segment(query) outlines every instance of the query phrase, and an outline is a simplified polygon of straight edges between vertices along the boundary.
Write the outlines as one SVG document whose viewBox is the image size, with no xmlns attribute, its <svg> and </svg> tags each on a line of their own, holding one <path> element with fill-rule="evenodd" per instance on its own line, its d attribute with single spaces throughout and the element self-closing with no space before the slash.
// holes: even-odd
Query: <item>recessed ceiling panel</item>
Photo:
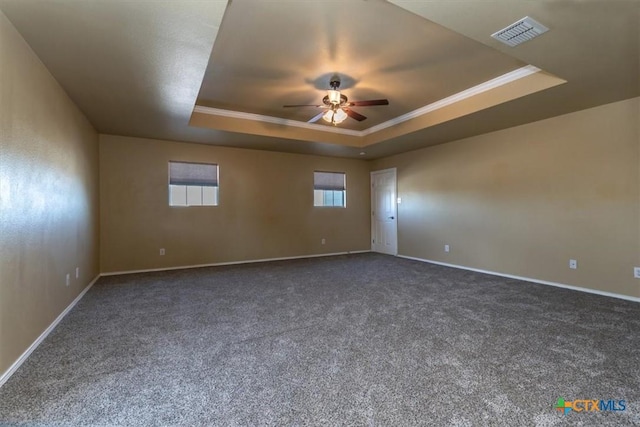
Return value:
<svg viewBox="0 0 640 427">
<path fill-rule="evenodd" d="M 378 0 L 329 1 L 261 1 L 235 0 L 228 5 L 215 42 L 196 104 L 202 106 L 305 122 L 322 111 L 314 107 L 282 108 L 284 104 L 322 104 L 331 76 L 336 73 L 341 79 L 340 91 L 352 101 L 387 98 L 391 105 L 352 108 L 368 118 L 361 122 L 349 118 L 338 126 L 343 129 L 362 131 L 410 112 L 522 67 L 527 64 L 387 2 Z M 319 124 L 330 125 L 320 120 Z"/>
<path fill-rule="evenodd" d="M 267 150 L 348 157 L 375 158 L 531 122 L 640 95 L 640 9 L 638 0 L 619 1 L 411 0 L 341 0 L 235 0 L 123 1 L 68 0 L 0 0 L 0 9 L 100 133 L 142 137 Z M 350 119 L 336 127 L 316 123 L 315 129 L 291 126 L 291 122 L 302 126 L 316 111 L 280 109 L 282 104 L 320 102 L 333 72 L 341 73 L 343 93 L 352 100 L 388 98 L 391 106 L 362 108 L 359 112 L 369 117 L 360 124 Z M 531 16 L 550 29 L 543 35 L 513 48 L 491 39 L 491 35 L 526 16 Z M 526 63 L 544 70 L 483 93 L 474 90 L 523 68 Z M 244 112 L 261 114 L 269 120 L 249 120 Z M 470 90 L 477 94 L 460 102 L 460 94 Z M 198 103 L 226 113 L 221 115 L 194 104 Z M 443 102 L 454 97 L 457 101 L 443 107 Z M 562 78 L 559 85 L 547 72 Z"/>
</svg>

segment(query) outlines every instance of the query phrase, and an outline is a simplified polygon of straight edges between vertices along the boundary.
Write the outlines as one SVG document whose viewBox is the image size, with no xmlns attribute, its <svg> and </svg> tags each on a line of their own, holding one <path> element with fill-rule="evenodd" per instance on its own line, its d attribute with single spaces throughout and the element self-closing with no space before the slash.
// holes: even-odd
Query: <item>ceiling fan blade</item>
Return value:
<svg viewBox="0 0 640 427">
<path fill-rule="evenodd" d="M 304 104 L 301 104 L 297 105 L 283 105 L 283 108 L 300 107 L 317 107 L 315 108 L 325 107 L 325 105 L 320 105 Z"/>
<path fill-rule="evenodd" d="M 366 119 L 366 116 L 364 116 L 350 109 L 346 109 L 346 108 L 342 110 L 344 110 L 348 116 L 358 121 L 362 121 Z"/>
<path fill-rule="evenodd" d="M 325 113 L 324 111 L 315 116 L 306 123 L 314 123 L 318 121 Z"/>
<path fill-rule="evenodd" d="M 355 101 L 350 102 L 349 101 L 348 106 L 368 106 L 385 105 L 389 105 L 389 101 L 386 99 L 379 99 L 377 100 Z"/>
</svg>

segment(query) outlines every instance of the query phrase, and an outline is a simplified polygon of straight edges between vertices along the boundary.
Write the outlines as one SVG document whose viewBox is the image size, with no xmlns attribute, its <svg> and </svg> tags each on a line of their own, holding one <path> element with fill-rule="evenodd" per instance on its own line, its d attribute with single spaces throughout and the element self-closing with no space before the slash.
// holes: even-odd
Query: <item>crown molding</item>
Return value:
<svg viewBox="0 0 640 427">
<path fill-rule="evenodd" d="M 327 132 L 359 137 L 363 137 L 394 126 L 459 102 L 488 91 L 513 82 L 541 71 L 538 67 L 528 65 L 515 70 L 440 100 L 361 131 L 346 129 L 333 126 L 327 126 L 276 117 L 196 105 L 193 113 L 198 113 L 235 119 L 248 120 L 266 123 L 276 124 L 280 126 L 288 126 L 322 132 Z"/>
<path fill-rule="evenodd" d="M 369 135 L 379 131 L 418 117 L 464 100 L 485 92 L 518 80 L 541 71 L 541 69 L 531 65 L 527 65 L 498 77 L 465 90 L 397 117 L 369 128 L 361 132 L 364 136 Z"/>
<path fill-rule="evenodd" d="M 289 126 L 317 131 L 335 133 L 356 136 L 363 136 L 361 131 L 332 127 L 316 124 L 286 119 L 278 117 L 228 110 L 196 105 L 194 109 L 194 113 L 199 113 L 223 117 L 238 119 L 247 120 L 276 124 L 280 126 Z"/>
</svg>

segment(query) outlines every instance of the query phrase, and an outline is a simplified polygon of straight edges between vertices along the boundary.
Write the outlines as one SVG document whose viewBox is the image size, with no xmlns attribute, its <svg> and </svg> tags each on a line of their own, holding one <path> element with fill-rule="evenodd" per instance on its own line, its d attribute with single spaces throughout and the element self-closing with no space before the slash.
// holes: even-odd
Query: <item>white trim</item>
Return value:
<svg viewBox="0 0 640 427">
<path fill-rule="evenodd" d="M 393 168 L 381 169 L 383 170 L 370 171 L 370 175 L 381 173 L 394 172 L 396 172 L 396 177 L 397 175 L 397 168 L 395 167 L 391 167 Z"/>
<path fill-rule="evenodd" d="M 84 289 L 48 327 L 0 377 L 0 388 L 4 385 L 8 380 L 71 310 L 97 281 L 100 277 L 105 276 L 172 270 L 228 265 L 298 259 L 334 256 L 373 252 L 369 250 L 357 250 L 344 252 L 287 257 L 218 263 L 165 268 L 126 271 L 106 273 L 102 273 L 95 277 Z M 603 291 L 579 287 L 541 280 L 468 267 L 398 254 L 397 257 L 427 263 L 503 277 L 573 290 L 610 297 L 636 302 L 640 302 L 640 298 Z"/>
<path fill-rule="evenodd" d="M 555 282 L 541 280 L 527 277 L 508 274 L 458 265 L 420 258 L 403 255 L 397 255 L 397 257 L 428 263 L 465 270 L 477 272 L 490 275 L 508 278 L 530 282 L 557 287 L 604 296 L 626 300 L 634 302 L 640 302 L 640 297 L 636 297 L 599 290 L 568 285 Z"/>
<path fill-rule="evenodd" d="M 124 274 L 129 274 L 194 268 L 242 264 L 250 263 L 312 258 L 364 253 L 372 252 L 369 250 L 358 250 L 356 251 L 351 251 L 321 254 L 263 259 L 197 265 L 163 268 L 102 273 L 95 277 L 84 289 L 47 328 L 20 356 L 0 377 L 0 387 L 2 387 L 6 382 L 28 358 L 32 353 L 46 338 L 97 281 L 100 277 Z"/>
<path fill-rule="evenodd" d="M 368 135 L 418 117 L 472 97 L 487 91 L 510 83 L 541 71 L 540 69 L 532 65 L 528 65 L 515 70 L 460 92 L 392 119 L 374 126 L 362 131 L 363 136 Z"/>
<path fill-rule="evenodd" d="M 353 130 L 305 122 L 264 115 L 214 108 L 196 105 L 193 111 L 196 113 L 219 116 L 223 117 L 255 121 L 259 122 L 270 123 L 319 131 L 350 135 L 353 136 L 362 136 L 362 132 Z"/>
<path fill-rule="evenodd" d="M 193 265 L 147 269 L 121 271 L 101 273 L 101 276 L 109 276 L 129 274 L 133 274 L 151 272 L 167 271 L 197 268 L 211 267 L 233 265 L 277 261 L 288 260 L 312 258 L 344 255 L 364 253 L 372 252 L 369 250 L 359 250 L 355 251 L 349 251 L 332 253 L 314 254 L 298 256 L 257 259 L 237 261 L 214 263 Z"/>
<path fill-rule="evenodd" d="M 515 70 L 440 100 L 404 114 L 361 131 L 358 131 L 331 126 L 322 125 L 270 116 L 215 108 L 197 105 L 194 108 L 193 112 L 224 117 L 249 120 L 320 131 L 363 137 L 379 131 L 456 103 L 501 86 L 508 84 L 541 71 L 538 67 L 528 65 Z"/>
<path fill-rule="evenodd" d="M 79 301 L 101 276 L 99 273 L 84 289 L 46 329 L 20 356 L 0 377 L 0 387 L 2 387 L 6 382 L 27 359 L 31 354 L 46 338 Z"/>
</svg>

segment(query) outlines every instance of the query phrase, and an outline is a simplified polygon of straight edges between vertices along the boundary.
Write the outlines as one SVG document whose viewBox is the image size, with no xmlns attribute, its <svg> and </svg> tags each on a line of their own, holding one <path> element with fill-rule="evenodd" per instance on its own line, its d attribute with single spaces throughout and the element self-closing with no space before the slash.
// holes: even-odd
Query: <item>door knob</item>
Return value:
<svg viewBox="0 0 640 427">
<path fill-rule="evenodd" d="M 392 220 L 396 218 L 394 216 L 390 216 L 392 217 L 389 217 L 389 219 L 393 219 Z"/>
</svg>

